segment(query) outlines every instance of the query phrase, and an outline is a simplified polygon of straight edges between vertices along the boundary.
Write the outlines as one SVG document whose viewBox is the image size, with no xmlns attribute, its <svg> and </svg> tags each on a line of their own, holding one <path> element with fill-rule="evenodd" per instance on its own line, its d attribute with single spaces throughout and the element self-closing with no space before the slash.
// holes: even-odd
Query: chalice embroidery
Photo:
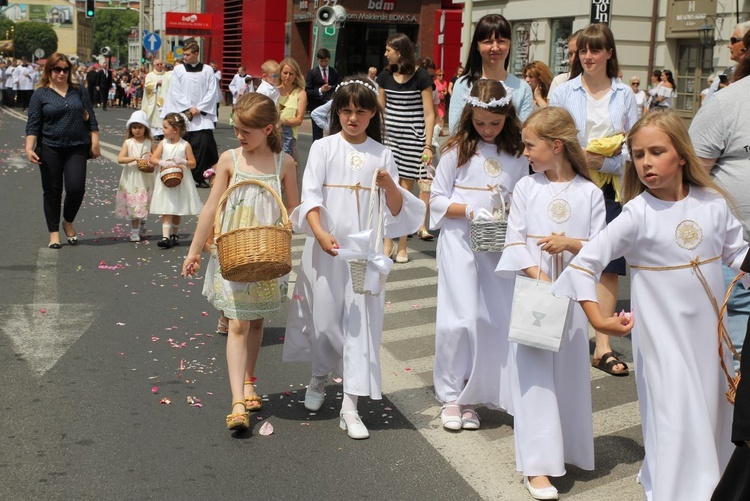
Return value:
<svg viewBox="0 0 750 501">
<path fill-rule="evenodd" d="M 532 325 L 538 327 L 542 327 L 542 325 L 541 320 L 545 318 L 546 314 L 542 312 L 536 311 L 532 311 L 532 315 L 535 319 Z"/>
<path fill-rule="evenodd" d="M 498 157 L 491 157 L 486 159 L 483 166 L 485 173 L 489 176 L 493 178 L 497 177 L 501 175 L 503 171 L 503 166 Z"/>
<path fill-rule="evenodd" d="M 361 170 L 365 165 L 366 158 L 364 154 L 356 151 L 351 151 L 347 156 L 347 165 L 355 171 Z"/>
<path fill-rule="evenodd" d="M 560 199 L 554 199 L 547 205 L 547 213 L 549 218 L 554 222 L 559 224 L 566 222 L 570 218 L 572 210 L 570 204 L 566 200 Z"/>
<path fill-rule="evenodd" d="M 703 234 L 702 229 L 699 224 L 691 220 L 685 220 L 678 224 L 675 230 L 675 238 L 678 245 L 687 250 L 692 250 L 699 246 L 703 239 Z"/>
</svg>

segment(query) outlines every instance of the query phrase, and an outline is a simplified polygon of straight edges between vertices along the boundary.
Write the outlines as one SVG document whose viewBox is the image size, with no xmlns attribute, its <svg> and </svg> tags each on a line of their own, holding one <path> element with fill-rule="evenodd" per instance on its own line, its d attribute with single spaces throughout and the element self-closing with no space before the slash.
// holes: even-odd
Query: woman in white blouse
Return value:
<svg viewBox="0 0 750 501">
<path fill-rule="evenodd" d="M 647 97 L 645 91 L 641 90 L 640 85 L 640 78 L 636 76 L 632 76 L 630 79 L 630 86 L 635 96 L 636 101 L 638 118 L 640 118 L 645 111 L 647 111 Z"/>
<path fill-rule="evenodd" d="M 661 78 L 661 85 L 656 95 L 657 106 L 672 109 L 674 108 L 675 82 L 671 71 L 666 69 L 662 71 Z"/>
</svg>

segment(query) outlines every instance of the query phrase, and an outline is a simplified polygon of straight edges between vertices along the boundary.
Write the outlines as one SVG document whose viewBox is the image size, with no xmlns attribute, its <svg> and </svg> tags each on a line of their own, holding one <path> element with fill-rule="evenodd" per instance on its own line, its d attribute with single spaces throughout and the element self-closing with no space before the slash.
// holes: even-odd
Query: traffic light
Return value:
<svg viewBox="0 0 750 501">
<path fill-rule="evenodd" d="M 86 18 L 93 18 L 95 13 L 95 0 L 86 0 L 85 15 Z"/>
</svg>

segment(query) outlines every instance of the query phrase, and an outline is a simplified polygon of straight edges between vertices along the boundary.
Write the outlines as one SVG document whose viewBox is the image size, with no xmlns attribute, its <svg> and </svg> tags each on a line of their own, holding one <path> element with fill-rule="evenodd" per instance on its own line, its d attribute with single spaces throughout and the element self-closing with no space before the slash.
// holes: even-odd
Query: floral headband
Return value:
<svg viewBox="0 0 750 501">
<path fill-rule="evenodd" d="M 181 112 L 177 114 L 182 117 L 182 118 L 185 124 L 187 124 L 189 121 L 187 115 Z"/>
<path fill-rule="evenodd" d="M 343 82 L 342 82 L 337 86 L 336 91 L 337 91 L 343 87 L 344 87 L 351 84 L 357 84 L 365 86 L 367 88 L 376 94 L 377 94 L 377 91 L 375 87 L 371 84 L 361 80 L 348 80 Z"/>
<path fill-rule="evenodd" d="M 479 98 L 472 96 L 468 96 L 465 103 L 474 107 L 480 107 L 484 109 L 507 106 L 511 102 L 513 91 L 514 90 L 509 87 L 503 82 L 502 83 L 506 94 L 503 98 L 499 99 L 492 99 L 488 102 L 482 102 Z"/>
</svg>

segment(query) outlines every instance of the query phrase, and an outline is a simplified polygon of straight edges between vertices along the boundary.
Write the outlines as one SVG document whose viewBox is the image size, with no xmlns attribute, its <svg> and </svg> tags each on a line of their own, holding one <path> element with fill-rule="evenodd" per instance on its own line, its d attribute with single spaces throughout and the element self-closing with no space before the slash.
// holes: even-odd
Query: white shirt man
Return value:
<svg viewBox="0 0 750 501">
<path fill-rule="evenodd" d="M 750 20 L 736 25 L 727 46 L 730 52 L 730 60 L 738 63 L 747 55 L 747 50 L 744 46 L 742 39 L 745 34 L 750 28 Z M 705 103 L 719 88 L 720 78 L 716 78 L 709 88 L 703 101 Z M 727 76 L 730 82 L 736 66 L 736 65 L 724 70 L 723 74 Z"/>
<path fill-rule="evenodd" d="M 246 73 L 246 70 L 244 66 L 238 66 L 238 73 L 233 78 L 228 87 L 232 95 L 233 100 L 233 104 L 236 104 L 238 98 L 243 94 L 254 91 L 254 87 L 252 77 Z"/>
</svg>

